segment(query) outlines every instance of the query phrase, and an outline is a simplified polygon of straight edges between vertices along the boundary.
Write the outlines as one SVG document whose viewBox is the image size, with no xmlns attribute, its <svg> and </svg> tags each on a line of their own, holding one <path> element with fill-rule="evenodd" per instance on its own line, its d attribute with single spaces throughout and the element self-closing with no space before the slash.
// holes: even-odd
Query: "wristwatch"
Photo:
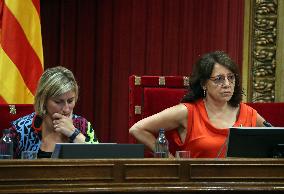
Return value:
<svg viewBox="0 0 284 194">
<path fill-rule="evenodd" d="M 76 127 L 75 130 L 71 136 L 69 137 L 70 143 L 71 141 L 72 143 L 79 134 L 80 132 Z"/>
</svg>

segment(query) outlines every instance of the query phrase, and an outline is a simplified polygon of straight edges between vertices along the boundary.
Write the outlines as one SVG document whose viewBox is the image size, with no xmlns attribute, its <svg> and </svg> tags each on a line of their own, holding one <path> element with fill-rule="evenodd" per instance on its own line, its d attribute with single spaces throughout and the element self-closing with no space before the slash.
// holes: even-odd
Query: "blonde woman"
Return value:
<svg viewBox="0 0 284 194">
<path fill-rule="evenodd" d="M 71 71 L 61 66 L 46 69 L 40 78 L 35 96 L 34 105 L 35 112 L 20 118 L 12 122 L 12 135 L 14 139 L 14 158 L 20 158 L 21 152 L 24 151 L 38 151 L 38 158 L 50 158 L 56 143 L 98 143 L 98 140 L 93 129 L 91 124 L 84 118 L 73 113 L 78 97 L 78 86 L 73 74 Z"/>
</svg>

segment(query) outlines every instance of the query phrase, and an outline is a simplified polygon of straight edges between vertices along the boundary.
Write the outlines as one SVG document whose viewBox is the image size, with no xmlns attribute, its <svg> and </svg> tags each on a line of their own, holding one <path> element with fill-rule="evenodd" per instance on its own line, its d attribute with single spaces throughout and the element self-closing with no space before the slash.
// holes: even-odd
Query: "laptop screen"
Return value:
<svg viewBox="0 0 284 194">
<path fill-rule="evenodd" d="M 284 127 L 235 127 L 230 129 L 227 145 L 227 157 L 239 157 L 260 158 L 269 158 L 273 157 L 275 158 L 284 157 Z"/>
<path fill-rule="evenodd" d="M 77 143 L 57 143 L 53 152 L 51 158 L 74 159 L 80 159 L 103 158 L 144 158 L 144 145 L 142 144 L 127 144 L 105 143 L 93 144 Z"/>
</svg>

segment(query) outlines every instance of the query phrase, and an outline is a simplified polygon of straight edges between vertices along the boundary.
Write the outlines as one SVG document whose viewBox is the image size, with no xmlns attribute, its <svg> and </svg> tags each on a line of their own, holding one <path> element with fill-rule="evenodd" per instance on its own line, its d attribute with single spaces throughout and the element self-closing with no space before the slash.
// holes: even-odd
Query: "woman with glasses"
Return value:
<svg viewBox="0 0 284 194">
<path fill-rule="evenodd" d="M 171 138 L 175 145 L 179 150 L 189 150 L 192 158 L 212 158 L 225 157 L 226 149 L 226 141 L 230 127 L 237 127 L 242 126 L 247 127 L 264 126 L 266 121 L 258 114 L 256 110 L 241 102 L 242 98 L 242 88 L 240 84 L 240 74 L 237 66 L 229 56 L 224 51 L 216 51 L 203 55 L 197 62 L 194 67 L 192 75 L 190 77 L 190 85 L 187 93 L 178 105 L 166 109 L 156 114 L 138 121 L 128 130 L 138 141 L 143 143 L 152 150 L 154 151 L 155 140 L 155 136 L 161 128 L 171 132 Z"/>
</svg>

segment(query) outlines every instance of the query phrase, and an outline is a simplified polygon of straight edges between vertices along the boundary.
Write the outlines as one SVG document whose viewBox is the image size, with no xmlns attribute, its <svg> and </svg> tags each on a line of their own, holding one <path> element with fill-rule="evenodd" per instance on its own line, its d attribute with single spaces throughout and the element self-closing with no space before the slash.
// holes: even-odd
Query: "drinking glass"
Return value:
<svg viewBox="0 0 284 194">
<path fill-rule="evenodd" d="M 37 159 L 37 151 L 22 151 L 21 155 L 21 159 L 28 159 L 32 160 L 33 159 Z"/>
<path fill-rule="evenodd" d="M 182 159 L 183 157 L 183 159 L 190 158 L 190 151 L 176 151 L 176 153 L 175 157 L 178 158 Z"/>
</svg>

